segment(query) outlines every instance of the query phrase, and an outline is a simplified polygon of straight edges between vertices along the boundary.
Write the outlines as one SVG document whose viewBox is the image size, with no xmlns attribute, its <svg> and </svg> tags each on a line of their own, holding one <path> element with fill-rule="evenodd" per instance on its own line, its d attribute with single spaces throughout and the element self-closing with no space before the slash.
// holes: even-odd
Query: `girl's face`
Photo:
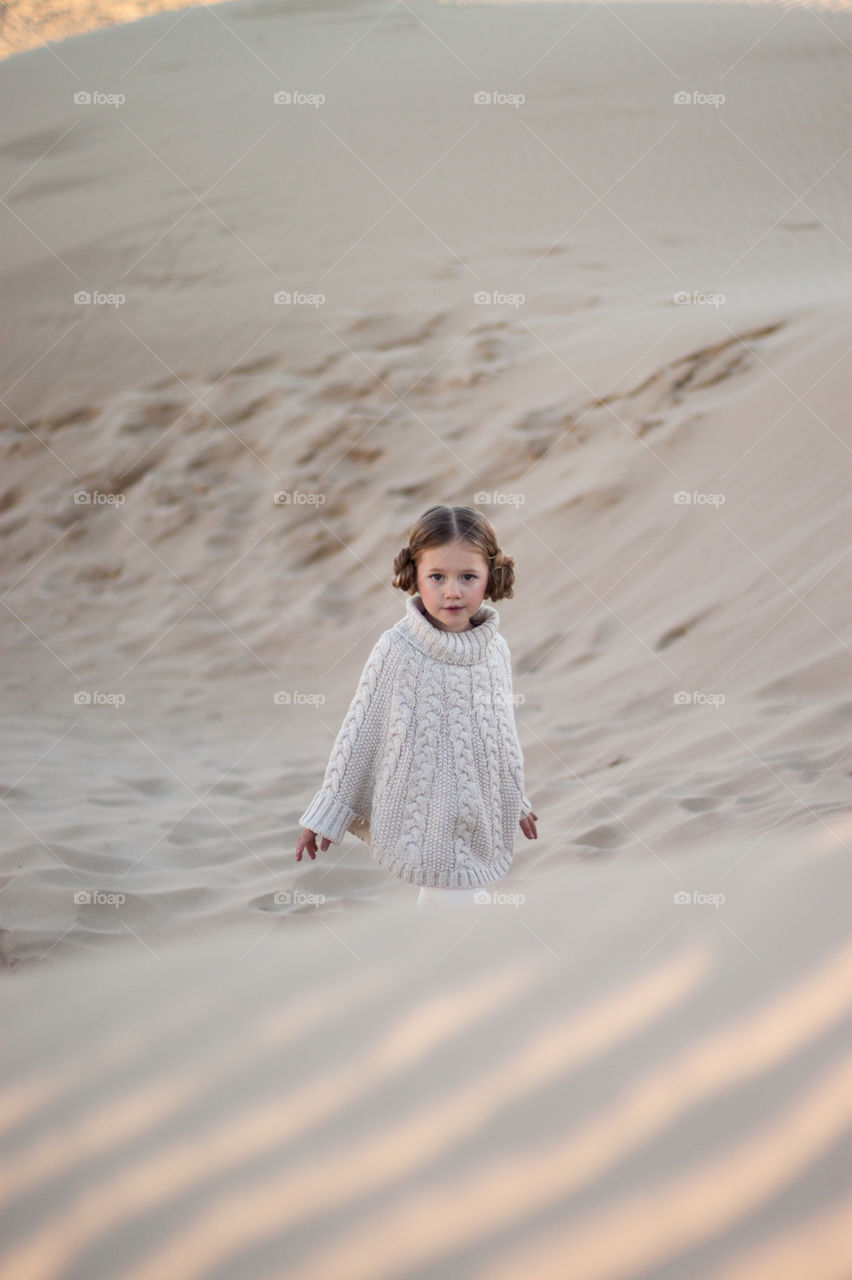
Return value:
<svg viewBox="0 0 852 1280">
<path fill-rule="evenodd" d="M 445 630 L 457 632 L 471 629 L 470 620 L 482 603 L 488 583 L 488 565 L 484 556 L 473 546 L 464 542 L 447 544 L 423 552 L 418 568 L 417 586 L 426 609 L 434 624 Z"/>
</svg>

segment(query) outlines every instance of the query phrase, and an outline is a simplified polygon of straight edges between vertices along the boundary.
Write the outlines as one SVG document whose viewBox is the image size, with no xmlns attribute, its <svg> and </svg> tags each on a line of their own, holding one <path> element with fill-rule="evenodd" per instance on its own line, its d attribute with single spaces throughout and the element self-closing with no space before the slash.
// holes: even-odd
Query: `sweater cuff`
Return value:
<svg viewBox="0 0 852 1280">
<path fill-rule="evenodd" d="M 532 810 L 532 806 L 526 795 L 522 795 L 522 803 L 520 817 L 522 818 L 528 815 Z"/>
<path fill-rule="evenodd" d="M 358 816 L 347 804 L 327 790 L 320 790 L 316 794 L 312 802 L 299 819 L 301 825 L 328 839 L 334 844 L 338 844 L 354 819 Z"/>
</svg>

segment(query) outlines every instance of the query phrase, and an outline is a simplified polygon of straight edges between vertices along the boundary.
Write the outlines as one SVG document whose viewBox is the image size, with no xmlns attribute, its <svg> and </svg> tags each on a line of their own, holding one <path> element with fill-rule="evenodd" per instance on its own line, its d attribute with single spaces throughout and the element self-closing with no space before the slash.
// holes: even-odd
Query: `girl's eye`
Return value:
<svg viewBox="0 0 852 1280">
<path fill-rule="evenodd" d="M 438 573 L 434 573 L 430 575 L 429 574 L 430 578 L 434 578 L 444 576 Z M 473 574 L 465 574 L 461 576 L 470 578 L 474 578 L 477 576 Z"/>
</svg>

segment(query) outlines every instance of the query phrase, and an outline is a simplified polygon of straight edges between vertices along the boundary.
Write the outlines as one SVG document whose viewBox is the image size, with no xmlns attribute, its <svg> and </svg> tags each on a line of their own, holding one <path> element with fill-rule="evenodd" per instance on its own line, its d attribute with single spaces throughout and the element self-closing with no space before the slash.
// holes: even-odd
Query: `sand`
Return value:
<svg viewBox="0 0 852 1280">
<path fill-rule="evenodd" d="M 379 907 L 371 916 L 348 911 L 312 930 L 234 926 L 194 944 L 171 942 L 152 955 L 139 947 L 16 973 L 2 994 L 7 1036 L 0 1106 L 6 1173 L 2 1181 L 2 1274 L 36 1280 L 84 1274 L 92 1280 L 189 1280 L 196 1277 L 501 1277 L 688 1277 L 711 1280 L 847 1276 L 850 1270 L 848 1129 L 852 1118 L 848 893 L 849 822 L 819 836 L 769 838 L 680 853 L 673 871 L 658 861 L 606 859 L 530 880 L 522 900 L 453 908 L 444 918 Z"/>
<path fill-rule="evenodd" d="M 0 12 L 0 58 L 8 57 L 26 50 L 50 45 L 54 56 L 61 61 L 65 53 L 55 46 L 71 37 L 118 23 L 129 23 L 166 10 L 185 10 L 203 0 L 185 0 L 180 5 L 171 0 L 63 0 L 6 0 Z M 180 21 L 182 14 L 178 13 L 173 21 Z M 213 12 L 214 6 L 206 6 Z"/>
<path fill-rule="evenodd" d="M 150 16 L 7 57 L 0 68 L 5 214 L 2 465 L 5 849 L 0 895 L 10 1183 L 5 1267 L 12 1276 L 544 1275 L 719 1278 L 847 1275 L 839 1225 L 851 1191 L 839 1144 L 849 1121 L 841 1025 L 848 1012 L 849 711 L 850 247 L 849 11 L 827 7 L 637 3 L 596 5 L 280 4 L 259 0 Z M 499 898 L 436 921 L 413 910 L 417 889 L 382 872 L 356 838 L 296 865 L 297 818 L 313 795 L 367 653 L 405 609 L 391 566 L 413 520 L 433 502 L 482 504 L 518 569 L 515 596 L 496 605 L 513 657 L 517 721 L 540 839 L 519 837 Z"/>
</svg>

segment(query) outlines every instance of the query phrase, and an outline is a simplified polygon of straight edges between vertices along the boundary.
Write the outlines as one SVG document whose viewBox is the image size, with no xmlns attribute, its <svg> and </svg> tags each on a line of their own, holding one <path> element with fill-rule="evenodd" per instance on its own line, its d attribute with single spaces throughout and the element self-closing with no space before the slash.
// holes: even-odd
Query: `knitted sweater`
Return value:
<svg viewBox="0 0 852 1280">
<path fill-rule="evenodd" d="M 336 845 L 347 831 L 367 842 L 374 861 L 392 873 L 413 884 L 461 888 L 487 884 L 503 876 L 510 867 L 518 821 L 532 810 L 524 791 L 524 765 L 514 717 L 510 650 L 499 630 L 498 610 L 483 602 L 466 632 L 443 631 L 429 619 L 419 592 L 407 598 L 404 617 L 379 637 L 363 669 L 359 683 L 333 747 L 321 788 L 298 821 Z"/>
</svg>

